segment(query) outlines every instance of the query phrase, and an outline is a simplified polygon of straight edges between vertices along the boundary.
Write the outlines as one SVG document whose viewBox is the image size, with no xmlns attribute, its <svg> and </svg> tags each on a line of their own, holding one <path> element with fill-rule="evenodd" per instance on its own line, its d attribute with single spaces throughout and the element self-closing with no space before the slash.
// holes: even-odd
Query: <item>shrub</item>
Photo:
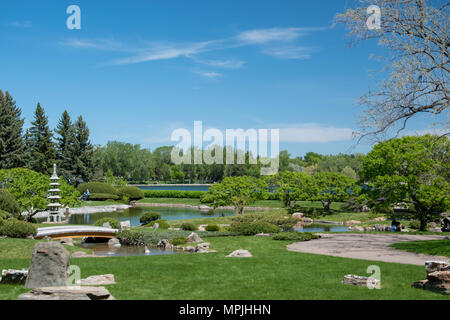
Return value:
<svg viewBox="0 0 450 320">
<path fill-rule="evenodd" d="M 303 213 L 305 217 L 314 218 L 335 214 L 340 212 L 337 210 L 331 209 L 327 211 L 322 207 L 317 207 L 297 206 L 295 206 L 288 209 L 289 214 L 292 214 L 296 212 L 301 212 Z"/>
<path fill-rule="evenodd" d="M 281 218 L 268 218 L 263 220 L 279 227 L 283 230 L 286 231 L 292 229 L 296 223 L 297 224 L 299 221 L 300 220 L 290 217 L 285 219 Z"/>
<path fill-rule="evenodd" d="M 91 193 L 90 196 L 89 200 L 96 201 L 116 200 L 120 199 L 118 198 L 120 197 L 114 194 L 102 193 Z"/>
<path fill-rule="evenodd" d="M 155 220 L 157 221 L 153 221 L 145 225 L 145 227 L 153 227 L 155 223 L 158 223 L 159 225 L 159 229 L 168 229 L 170 227 L 169 223 L 165 220 Z"/>
<path fill-rule="evenodd" d="M 216 232 L 220 230 L 219 226 L 215 224 L 211 224 L 213 225 L 207 225 L 205 228 L 206 231 Z"/>
<path fill-rule="evenodd" d="M 153 221 L 158 220 L 161 218 L 161 215 L 157 212 L 150 211 L 145 213 L 140 217 L 140 222 L 142 225 L 146 225 Z"/>
<path fill-rule="evenodd" d="M 117 197 L 117 192 L 115 188 L 111 185 L 106 183 L 98 182 L 89 182 L 87 183 L 80 184 L 77 188 L 78 190 L 82 195 L 87 190 L 89 190 L 92 198 L 92 194 L 107 194 L 116 195 Z"/>
<path fill-rule="evenodd" d="M 320 237 L 318 236 L 310 233 L 290 232 L 281 232 L 283 233 L 278 233 L 273 236 L 274 241 L 275 240 L 280 240 L 299 241 L 308 241 L 312 239 L 317 239 Z"/>
<path fill-rule="evenodd" d="M 187 243 L 187 239 L 182 237 L 176 237 L 178 238 L 174 238 L 171 242 L 172 245 L 181 245 Z"/>
<path fill-rule="evenodd" d="M 1 216 L 0 219 L 0 228 L 4 225 L 5 221 Z"/>
<path fill-rule="evenodd" d="M 104 223 L 109 223 L 110 227 L 114 229 L 119 229 L 120 227 L 120 222 L 116 219 L 109 217 L 105 217 L 95 222 L 94 226 L 103 226 Z"/>
<path fill-rule="evenodd" d="M 145 239 L 144 241 L 145 236 L 143 232 L 134 230 L 121 230 L 123 231 L 119 231 L 116 235 L 116 237 L 120 240 L 121 244 L 131 246 L 140 246 L 145 244 Z"/>
<path fill-rule="evenodd" d="M 8 190 L 4 189 L 0 189 L 0 210 L 6 211 L 6 212 L 11 214 L 14 216 L 18 216 L 20 213 L 20 208 L 15 198 Z"/>
<path fill-rule="evenodd" d="M 194 224 L 190 223 L 184 223 L 179 227 L 183 230 L 188 231 L 193 231 L 197 230 L 197 228 Z"/>
<path fill-rule="evenodd" d="M 35 235 L 37 233 L 37 229 L 33 224 L 15 219 L 10 219 L 6 221 L 3 224 L 0 229 L 0 233 L 1 235 L 13 238 L 26 238 L 26 237 Z"/>
<path fill-rule="evenodd" d="M 0 211 L 0 218 L 4 219 L 2 220 L 7 220 L 11 218 L 12 218 L 11 214 L 5 211 L 1 210 Z"/>
<path fill-rule="evenodd" d="M 144 197 L 144 192 L 140 189 L 136 187 L 132 186 L 126 186 L 119 189 L 118 193 L 121 198 L 127 197 L 129 201 L 133 201 L 143 199 Z"/>
<path fill-rule="evenodd" d="M 419 230 L 420 228 L 420 221 L 418 220 L 413 220 L 409 223 L 409 227 L 412 229 L 414 229 Z"/>
<path fill-rule="evenodd" d="M 262 221 L 255 221 L 257 222 L 245 223 L 236 223 L 231 226 L 230 231 L 234 232 L 238 232 L 244 235 L 254 235 L 260 233 L 276 233 L 280 232 L 280 228 L 270 223 Z"/>
<path fill-rule="evenodd" d="M 145 197 L 148 198 L 187 198 L 200 199 L 203 195 L 207 193 L 206 191 L 191 191 L 171 190 L 144 190 L 143 192 Z"/>
</svg>

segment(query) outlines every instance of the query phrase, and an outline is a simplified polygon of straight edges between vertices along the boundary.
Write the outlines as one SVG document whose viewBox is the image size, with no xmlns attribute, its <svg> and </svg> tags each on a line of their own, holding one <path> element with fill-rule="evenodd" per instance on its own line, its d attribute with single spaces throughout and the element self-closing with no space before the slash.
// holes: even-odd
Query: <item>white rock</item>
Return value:
<svg viewBox="0 0 450 320">
<path fill-rule="evenodd" d="M 123 230 L 129 230 L 131 228 L 131 224 L 129 220 L 125 221 L 121 221 L 120 224 L 120 228 L 121 232 Z"/>
<path fill-rule="evenodd" d="M 248 257 L 252 257 L 252 255 L 248 250 L 240 249 L 238 250 L 237 250 L 228 255 L 227 257 L 239 257 L 243 258 Z"/>
</svg>

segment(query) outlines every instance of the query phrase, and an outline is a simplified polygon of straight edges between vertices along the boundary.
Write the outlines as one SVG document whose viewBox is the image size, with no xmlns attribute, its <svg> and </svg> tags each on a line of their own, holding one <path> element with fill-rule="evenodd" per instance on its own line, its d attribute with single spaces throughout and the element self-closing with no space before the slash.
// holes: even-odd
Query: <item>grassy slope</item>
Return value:
<svg viewBox="0 0 450 320">
<path fill-rule="evenodd" d="M 230 237 L 226 238 L 210 238 L 211 246 L 218 253 L 200 254 L 185 254 L 150 256 L 71 259 L 71 263 L 79 266 L 83 277 L 99 274 L 114 273 L 117 285 L 107 286 L 111 293 L 118 299 L 448 299 L 450 297 L 410 287 L 411 283 L 424 278 L 426 274 L 422 266 L 416 266 L 348 259 L 292 252 L 288 252 L 285 247 L 288 242 L 254 237 Z M 366 275 L 367 266 L 374 264 L 380 266 L 382 275 L 382 290 L 376 290 L 340 284 L 342 277 L 347 274 Z M 0 260 L 0 269 L 29 267 L 29 259 L 19 254 L 10 255 L 2 253 Z M 0 253 L 16 246 L 34 246 L 33 240 L 10 240 L 0 239 Z M 2 286 L 0 292 L 0 299 L 14 299 L 25 290 L 20 286 Z M 246 259 L 228 258 L 224 255 L 241 248 L 250 250 L 255 257 Z"/>
<path fill-rule="evenodd" d="M 426 254 L 443 256 L 450 257 L 450 240 L 433 240 L 429 241 L 417 241 L 409 242 L 395 243 L 390 246 L 393 248 L 410 252 L 421 253 Z"/>
</svg>

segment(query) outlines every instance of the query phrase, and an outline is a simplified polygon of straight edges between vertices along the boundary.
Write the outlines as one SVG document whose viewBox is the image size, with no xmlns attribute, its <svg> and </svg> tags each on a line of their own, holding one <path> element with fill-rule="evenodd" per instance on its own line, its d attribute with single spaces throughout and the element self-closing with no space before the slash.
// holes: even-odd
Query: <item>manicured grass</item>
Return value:
<svg viewBox="0 0 450 320">
<path fill-rule="evenodd" d="M 71 259 L 71 263 L 80 267 L 82 277 L 110 273 L 114 273 L 117 284 L 106 287 L 118 299 L 347 299 L 449 299 L 449 296 L 413 288 L 410 283 L 425 278 L 425 272 L 423 266 L 418 266 L 358 260 L 292 252 L 286 251 L 285 246 L 290 242 L 282 241 L 275 241 L 269 238 L 242 237 L 207 238 L 216 253 L 198 254 L 182 254 L 129 257 L 86 258 Z M 342 277 L 347 274 L 366 275 L 367 267 L 375 264 L 381 268 L 382 290 L 371 290 L 367 288 L 341 284 Z M 0 269 L 29 267 L 29 258 L 0 258 Z M 2 286 L 0 292 L 0 299 L 16 299 L 19 294 L 26 291 L 22 286 Z M 228 253 L 240 248 L 249 250 L 253 254 L 254 258 L 225 258 Z M 0 245 L 2 251 L 14 245 L 14 239 L 6 245 Z M 32 247 L 32 240 L 18 240 L 29 241 Z"/>
<path fill-rule="evenodd" d="M 138 201 L 138 203 L 149 203 L 180 204 L 184 204 L 191 205 L 195 206 L 204 205 L 199 199 L 187 198 L 145 198 Z M 259 200 L 249 206 L 256 207 L 268 207 L 279 208 L 283 207 L 283 203 L 278 200 Z"/>
<path fill-rule="evenodd" d="M 417 241 L 407 242 L 395 243 L 390 246 L 393 248 L 410 252 L 442 256 L 450 257 L 450 240 L 431 240 L 427 241 Z"/>
<path fill-rule="evenodd" d="M 122 205 L 125 203 L 113 200 L 107 200 L 105 201 L 84 201 L 78 206 L 76 207 L 93 206 L 99 206 L 116 205 Z"/>
</svg>

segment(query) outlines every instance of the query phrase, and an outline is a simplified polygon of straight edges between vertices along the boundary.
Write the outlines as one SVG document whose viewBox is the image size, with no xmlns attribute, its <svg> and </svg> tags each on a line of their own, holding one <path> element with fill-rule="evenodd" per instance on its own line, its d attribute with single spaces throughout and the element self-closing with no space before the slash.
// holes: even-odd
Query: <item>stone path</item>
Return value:
<svg viewBox="0 0 450 320">
<path fill-rule="evenodd" d="M 308 253 L 328 255 L 332 256 L 359 259 L 418 265 L 424 266 L 425 261 L 436 260 L 450 261 L 449 257 L 444 257 L 413 253 L 399 250 L 389 247 L 392 243 L 408 241 L 439 240 L 446 238 L 445 236 L 429 235 L 386 234 L 373 234 L 341 233 L 339 234 L 321 234 L 322 238 L 315 240 L 294 243 L 287 246 L 287 250 L 292 251 Z"/>
</svg>

